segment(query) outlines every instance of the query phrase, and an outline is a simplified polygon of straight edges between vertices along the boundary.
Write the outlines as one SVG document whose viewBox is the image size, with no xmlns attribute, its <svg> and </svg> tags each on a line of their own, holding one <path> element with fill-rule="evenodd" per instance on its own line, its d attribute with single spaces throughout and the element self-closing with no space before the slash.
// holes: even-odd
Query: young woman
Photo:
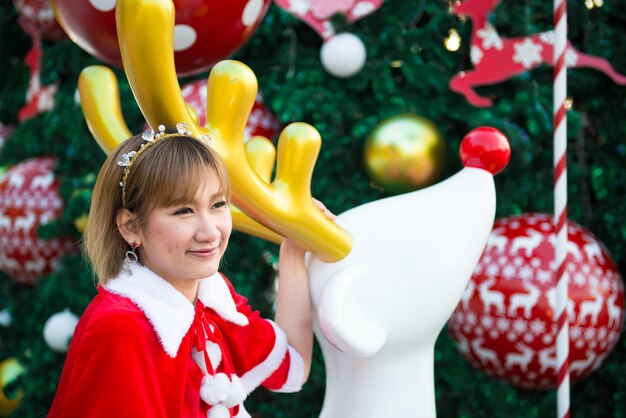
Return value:
<svg viewBox="0 0 626 418">
<path fill-rule="evenodd" d="M 49 415 L 53 418 L 90 417 L 207 417 L 212 418 L 249 417 L 242 404 L 246 396 L 260 384 L 273 391 L 289 392 L 298 390 L 307 378 L 310 368 L 313 336 L 304 251 L 285 238 L 280 251 L 276 323 L 263 319 L 247 305 L 246 299 L 236 293 L 228 280 L 218 272 L 219 263 L 226 250 L 232 226 L 229 208 L 229 184 L 223 163 L 207 144 L 190 136 L 183 124 L 178 133 L 148 132 L 125 141 L 105 162 L 95 184 L 89 219 L 85 234 L 85 248 L 100 280 L 97 295 L 86 309 L 75 331 L 57 393 Z M 328 217 L 333 216 L 320 204 Z"/>
</svg>

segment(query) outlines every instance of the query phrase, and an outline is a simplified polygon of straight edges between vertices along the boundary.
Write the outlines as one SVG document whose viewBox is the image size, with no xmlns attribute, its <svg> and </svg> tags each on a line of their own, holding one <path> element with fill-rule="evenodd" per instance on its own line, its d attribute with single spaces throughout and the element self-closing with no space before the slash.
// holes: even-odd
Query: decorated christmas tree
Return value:
<svg viewBox="0 0 626 418">
<path fill-rule="evenodd" d="M 281 126 L 300 120 L 318 129 L 324 142 L 313 174 L 312 193 L 336 213 L 384 197 L 423 188 L 446 179 L 463 168 L 458 152 L 462 137 L 478 126 L 493 126 L 505 134 L 511 144 L 511 162 L 496 178 L 498 224 L 485 254 L 495 261 L 482 259 L 474 277 L 476 288 L 464 300 L 436 344 L 435 377 L 437 411 L 442 417 L 546 417 L 556 415 L 556 392 L 552 383 L 524 384 L 550 372 L 536 352 L 524 363 L 524 349 L 495 353 L 499 365 L 488 361 L 488 324 L 483 339 L 462 330 L 473 306 L 485 317 L 494 318 L 499 309 L 486 303 L 487 292 L 506 294 L 504 288 L 489 279 L 497 276 L 508 283 L 504 266 L 511 266 L 524 284 L 512 293 L 532 295 L 541 288 L 535 305 L 516 305 L 509 293 L 502 308 L 510 324 L 499 340 L 532 346 L 531 331 L 514 333 L 516 315 L 536 324 L 543 306 L 550 307 L 550 274 L 544 283 L 533 253 L 521 247 L 490 276 L 485 273 L 499 258 L 497 236 L 508 238 L 507 249 L 515 246 L 512 222 L 528 222 L 529 213 L 552 214 L 553 210 L 552 92 L 553 72 L 544 56 L 551 46 L 552 4 L 536 0 L 523 2 L 479 0 L 461 2 L 465 10 L 445 1 L 342 1 L 279 0 L 240 2 L 245 11 L 232 26 L 258 26 L 248 41 L 229 39 L 226 30 L 206 41 L 206 50 L 221 51 L 213 60 L 231 57 L 247 64 L 257 76 L 260 95 L 247 125 L 246 136 L 263 135 L 275 140 Z M 95 178 L 106 155 L 93 138 L 83 116 L 77 93 L 78 76 L 86 66 L 105 63 L 117 76 L 124 120 L 133 134 L 143 131 L 145 123 L 122 70 L 107 60 L 104 44 L 93 56 L 68 38 L 52 19 L 48 1 L 13 0 L 0 5 L 0 116 L 0 416 L 43 417 L 52 403 L 75 322 L 96 292 L 96 279 L 79 249 Z M 622 277 L 626 269 L 625 135 L 626 85 L 625 1 L 582 0 L 568 4 L 568 40 L 578 52 L 568 57 L 568 216 L 586 230 L 570 230 L 580 247 L 572 252 L 575 298 L 570 324 L 578 327 L 581 356 L 574 377 L 586 376 L 572 386 L 572 415 L 584 417 L 626 417 L 626 347 L 621 332 L 624 302 Z M 278 246 L 255 237 L 235 232 L 221 268 L 238 290 L 266 317 L 272 317 Z M 285 396 L 258 389 L 245 404 L 254 417 L 317 417 L 324 399 L 325 374 L 321 351 L 316 349 L 311 377 L 300 393 Z M 202 114 L 209 63 L 179 76 L 184 98 Z M 592 233 L 599 252 L 588 252 Z M 56 0 L 58 12 L 73 2 Z M 534 220 L 526 228 L 541 230 L 541 221 Z M 80 0 L 103 8 L 106 2 Z M 555 331 L 534 327 L 541 336 Z M 523 277 L 524 266 L 533 269 L 530 277 Z M 606 288 L 602 298 L 592 292 Z M 452 262 L 442 253 L 440 263 Z"/>
</svg>

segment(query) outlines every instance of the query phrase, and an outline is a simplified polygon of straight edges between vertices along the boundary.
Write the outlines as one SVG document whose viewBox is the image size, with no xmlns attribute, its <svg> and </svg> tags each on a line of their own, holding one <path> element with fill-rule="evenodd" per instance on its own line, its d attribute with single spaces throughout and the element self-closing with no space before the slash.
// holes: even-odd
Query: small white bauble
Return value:
<svg viewBox="0 0 626 418">
<path fill-rule="evenodd" d="M 320 53 L 320 58 L 323 66 L 331 75 L 341 78 L 345 78 L 350 77 L 356 74 L 363 68 L 366 58 L 366 48 L 360 38 L 353 34 L 349 33 L 342 33 L 334 36 L 323 44 Z"/>
<path fill-rule="evenodd" d="M 76 326 L 78 322 L 78 317 L 66 308 L 65 310 L 52 315 L 46 322 L 44 326 L 43 333 L 44 340 L 52 350 L 63 353 L 68 350 L 70 340 L 73 335 Z"/>
<path fill-rule="evenodd" d="M 3 309 L 5 310 L 0 311 L 0 326 L 8 327 L 11 325 L 12 319 L 11 315 L 8 309 Z"/>
</svg>

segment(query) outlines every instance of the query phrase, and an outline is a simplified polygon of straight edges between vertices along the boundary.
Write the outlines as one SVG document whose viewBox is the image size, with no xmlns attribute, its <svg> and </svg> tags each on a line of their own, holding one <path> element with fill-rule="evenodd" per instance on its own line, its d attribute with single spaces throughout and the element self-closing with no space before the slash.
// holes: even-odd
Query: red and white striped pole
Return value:
<svg viewBox="0 0 626 418">
<path fill-rule="evenodd" d="M 554 116 L 554 219 L 556 238 L 555 258 L 557 290 L 556 316 L 557 320 L 557 363 L 558 367 L 557 384 L 557 410 L 558 418 L 569 418 L 570 414 L 569 350 L 569 333 L 568 320 L 566 308 L 568 299 L 568 275 L 566 271 L 567 242 L 568 238 L 567 203 L 567 145 L 566 130 L 567 122 L 566 113 L 567 71 L 565 59 L 567 43 L 567 13 L 566 0 L 554 0 L 554 25 L 555 31 L 554 54 L 554 91 L 553 96 Z"/>
</svg>

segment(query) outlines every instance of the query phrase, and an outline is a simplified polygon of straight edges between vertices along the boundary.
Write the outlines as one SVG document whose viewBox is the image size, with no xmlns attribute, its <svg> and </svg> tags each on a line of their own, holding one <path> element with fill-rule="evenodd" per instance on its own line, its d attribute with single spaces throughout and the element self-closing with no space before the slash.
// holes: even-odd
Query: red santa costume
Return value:
<svg viewBox="0 0 626 418">
<path fill-rule="evenodd" d="M 247 300 L 236 293 L 228 280 L 219 273 L 200 281 L 196 306 L 166 281 L 138 263 L 129 268 L 132 274 L 123 271 L 98 289 L 98 293 L 86 310 L 76 328 L 54 402 L 48 416 L 52 418 L 93 417 L 140 418 L 206 417 L 211 418 L 250 417 L 243 407 L 243 401 L 250 392 L 260 385 L 274 391 L 291 392 L 299 390 L 303 381 L 304 363 L 297 351 L 287 344 L 286 335 L 271 321 L 263 319 L 247 305 Z"/>
</svg>

